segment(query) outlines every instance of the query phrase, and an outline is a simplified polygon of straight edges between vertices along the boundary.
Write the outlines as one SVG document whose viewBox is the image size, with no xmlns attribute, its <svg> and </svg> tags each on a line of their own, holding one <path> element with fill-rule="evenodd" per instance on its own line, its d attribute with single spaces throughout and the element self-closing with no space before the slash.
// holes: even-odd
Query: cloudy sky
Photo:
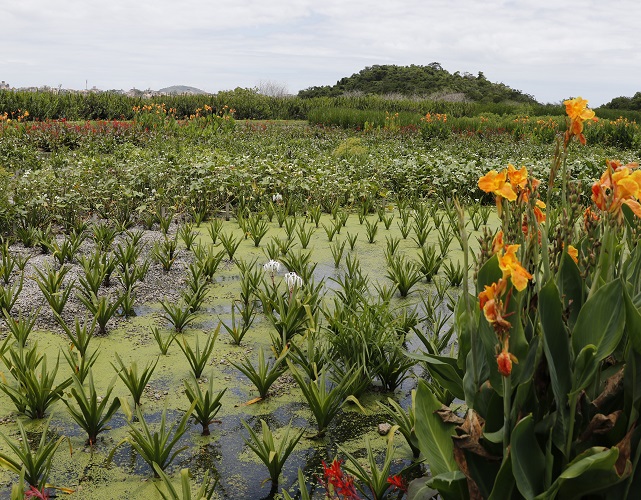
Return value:
<svg viewBox="0 0 641 500">
<path fill-rule="evenodd" d="M 449 72 L 483 73 L 490 81 L 503 83 L 532 95 L 541 102 L 557 102 L 567 97 L 581 95 L 595 107 L 619 96 L 631 96 L 641 89 L 641 2 L 637 0 L 384 0 L 57 0 L 3 0 L 0 39 L 0 78 L 15 87 L 47 85 L 78 89 L 95 86 L 101 89 L 160 88 L 181 83 L 213 92 L 241 87 L 255 87 L 266 82 L 293 92 L 315 85 L 333 85 L 339 79 L 376 64 L 423 65 L 438 61 Z"/>
</svg>

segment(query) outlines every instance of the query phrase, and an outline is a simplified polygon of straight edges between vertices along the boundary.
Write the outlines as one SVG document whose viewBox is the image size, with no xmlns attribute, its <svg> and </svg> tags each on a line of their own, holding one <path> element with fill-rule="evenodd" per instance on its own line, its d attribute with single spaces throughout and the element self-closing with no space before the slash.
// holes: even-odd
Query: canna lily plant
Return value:
<svg viewBox="0 0 641 500">
<path fill-rule="evenodd" d="M 480 255 L 475 294 L 462 293 L 454 310 L 458 352 L 451 357 L 433 354 L 422 356 L 432 377 L 466 405 L 464 414 L 444 405 L 426 383 L 420 382 L 416 395 L 415 430 L 419 449 L 429 464 L 432 476 L 420 486 L 416 498 L 428 498 L 438 493 L 444 498 L 629 498 L 641 489 L 641 433 L 638 429 L 641 401 L 641 246 L 633 235 L 638 234 L 641 174 L 636 165 L 608 161 L 604 175 L 592 185 L 592 207 L 581 229 L 569 215 L 578 211 L 568 193 L 571 180 L 564 161 L 572 139 L 584 144 L 583 122 L 595 116 L 579 98 L 565 102 L 568 113 L 568 132 L 558 138 L 547 188 L 547 204 L 539 200 L 538 181 L 529 176 L 526 168 L 490 172 L 479 181 L 479 188 L 495 195 L 502 223 L 488 255 Z M 557 175 L 561 182 L 560 202 L 563 214 L 551 228 L 543 212 L 554 194 Z M 468 247 L 463 210 L 459 208 L 459 229 L 467 267 Z"/>
</svg>

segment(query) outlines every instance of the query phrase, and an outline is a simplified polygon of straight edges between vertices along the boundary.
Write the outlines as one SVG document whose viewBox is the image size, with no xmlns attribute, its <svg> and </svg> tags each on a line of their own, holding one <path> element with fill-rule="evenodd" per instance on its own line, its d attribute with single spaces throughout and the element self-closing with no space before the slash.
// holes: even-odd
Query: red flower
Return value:
<svg viewBox="0 0 641 500">
<path fill-rule="evenodd" d="M 394 489 L 398 489 L 404 492 L 407 492 L 407 484 L 403 478 L 399 475 L 393 475 L 395 476 L 390 476 L 387 480 L 388 483 L 392 485 Z"/>
<path fill-rule="evenodd" d="M 37 488 L 31 485 L 28 491 L 25 492 L 25 499 L 32 498 L 43 500 L 45 500 L 49 499 L 49 495 L 47 493 L 44 488 L 42 490 L 38 490 Z"/>
<path fill-rule="evenodd" d="M 341 469 L 342 460 L 334 459 L 334 460 L 329 467 L 323 460 L 324 477 L 325 481 L 321 481 L 327 492 L 326 495 L 327 498 L 332 498 L 332 489 L 337 498 L 348 499 L 360 499 L 357 493 L 354 483 L 354 477 L 344 473 Z"/>
</svg>

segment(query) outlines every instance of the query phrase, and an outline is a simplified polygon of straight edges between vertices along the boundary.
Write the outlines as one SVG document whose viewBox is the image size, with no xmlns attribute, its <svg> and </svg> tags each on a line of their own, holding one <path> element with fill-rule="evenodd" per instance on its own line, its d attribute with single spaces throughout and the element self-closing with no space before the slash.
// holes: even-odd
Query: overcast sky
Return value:
<svg viewBox="0 0 641 500">
<path fill-rule="evenodd" d="M 265 81 L 284 87 L 291 93 L 314 85 L 333 85 L 339 79 L 376 64 L 423 65 L 438 61 L 449 72 L 483 73 L 491 82 L 500 82 L 534 96 L 539 102 L 558 102 L 567 97 L 581 95 L 595 107 L 619 96 L 631 96 L 641 89 L 641 0 L 512 0 L 137 0 L 1 0 L 0 79 L 15 87 L 48 85 L 79 89 L 95 86 L 101 89 L 160 88 L 181 83 L 211 92 L 239 87 L 255 87 Z"/>
</svg>

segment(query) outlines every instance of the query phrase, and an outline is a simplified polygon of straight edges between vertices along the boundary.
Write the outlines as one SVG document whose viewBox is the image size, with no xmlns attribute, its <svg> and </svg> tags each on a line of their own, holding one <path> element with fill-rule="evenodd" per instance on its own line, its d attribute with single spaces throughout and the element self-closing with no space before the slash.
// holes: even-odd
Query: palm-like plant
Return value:
<svg viewBox="0 0 641 500">
<path fill-rule="evenodd" d="M 156 474 L 165 486 L 167 493 L 165 493 L 155 484 L 156 488 L 163 499 L 164 500 L 209 500 L 213 497 L 213 493 L 218 481 L 214 479 L 213 484 L 209 478 L 208 471 L 206 471 L 203 477 L 203 482 L 197 492 L 192 497 L 189 470 L 185 468 L 180 470 L 181 486 L 181 494 L 179 495 L 177 490 L 173 485 L 168 475 L 155 463 L 153 463 L 153 468 Z"/>
<path fill-rule="evenodd" d="M 56 385 L 55 381 L 59 365 L 59 358 L 51 372 L 47 370 L 47 360 L 46 355 L 38 355 L 36 344 L 32 349 L 28 350 L 20 346 L 16 349 L 11 349 L 9 353 L 11 359 L 6 358 L 3 353 L 1 357 L 7 369 L 13 374 L 18 386 L 12 386 L 5 382 L 0 383 L 0 389 L 8 395 L 18 410 L 25 413 L 32 419 L 40 419 L 44 417 L 49 406 L 62 397 L 64 390 L 73 382 L 70 378 L 63 380 Z M 35 372 L 40 366 L 40 373 Z"/>
<path fill-rule="evenodd" d="M 185 392 L 190 403 L 196 403 L 193 412 L 194 419 L 198 424 L 202 426 L 202 436 L 210 435 L 209 425 L 215 422 L 215 417 L 222 406 L 220 401 L 227 388 L 217 392 L 214 391 L 214 377 L 210 376 L 207 389 L 203 392 L 197 379 L 193 376 L 191 380 L 184 380 Z"/>
<path fill-rule="evenodd" d="M 88 377 L 88 393 L 85 389 L 81 380 L 74 375 L 73 378 L 73 386 L 69 393 L 77 405 L 73 405 L 68 399 L 63 399 L 73 420 L 86 432 L 88 436 L 86 444 L 92 447 L 96 442 L 98 434 L 108 429 L 108 423 L 114 414 L 121 406 L 121 400 L 118 398 L 113 399 L 109 405 L 109 399 L 113 389 L 114 381 L 111 382 L 107 389 L 104 397 L 100 398 L 96 391 L 92 374 L 90 369 Z"/>
<path fill-rule="evenodd" d="M 338 413 L 343 403 L 347 400 L 358 401 L 350 393 L 359 373 L 351 370 L 344 374 L 339 382 L 328 388 L 327 369 L 323 368 L 317 375 L 316 378 L 308 381 L 296 368 L 288 359 L 287 361 L 290 372 L 303 393 L 317 422 L 318 431 L 315 437 L 323 437 L 330 423 Z"/>
<path fill-rule="evenodd" d="M 272 491 L 276 490 L 282 469 L 287 459 L 304 433 L 304 430 L 290 439 L 289 435 L 291 431 L 291 427 L 287 428 L 281 440 L 277 445 L 274 439 L 273 434 L 265 421 L 261 419 L 262 433 L 262 438 L 258 436 L 246 422 L 242 422 L 250 435 L 250 439 L 245 441 L 248 446 L 268 468 L 269 473 L 272 484 Z"/>
<path fill-rule="evenodd" d="M 220 322 L 215 331 L 209 335 L 205 344 L 201 352 L 198 336 L 196 339 L 195 349 L 192 349 L 184 337 L 182 343 L 177 343 L 185 355 L 192 369 L 192 373 L 196 378 L 200 378 L 205 367 L 211 356 L 220 328 Z"/>
<path fill-rule="evenodd" d="M 177 333 L 181 333 L 186 327 L 196 319 L 196 315 L 190 304 L 184 305 L 178 304 L 171 302 L 161 301 L 160 303 L 165 312 L 164 317 L 167 320 L 172 324 Z"/>
<path fill-rule="evenodd" d="M 166 417 L 166 408 L 162 411 L 160 426 L 157 431 L 152 431 L 147 423 L 141 410 L 138 406 L 135 411 L 140 428 L 128 420 L 129 435 L 116 445 L 108 457 L 108 463 L 112 460 L 116 450 L 127 441 L 132 447 L 153 470 L 156 477 L 160 477 L 153 466 L 154 462 L 162 470 L 166 469 L 180 452 L 189 447 L 185 446 L 174 450 L 174 448 L 187 429 L 187 424 L 195 406 L 195 401 L 181 419 L 171 428 L 167 428 Z"/>
<path fill-rule="evenodd" d="M 141 399 L 145 388 L 151 377 L 159 359 L 157 358 L 155 362 L 150 362 L 139 376 L 138 371 L 137 364 L 135 361 L 131 363 L 130 367 L 126 368 L 118 353 L 115 353 L 116 359 L 119 366 L 112 364 L 118 375 L 129 390 L 134 400 L 135 407 L 138 407 L 141 403 Z"/>
<path fill-rule="evenodd" d="M 12 451 L 15 456 L 11 456 L 0 451 L 0 465 L 9 470 L 24 477 L 28 484 L 36 489 L 41 490 L 45 487 L 49 474 L 55 452 L 65 438 L 64 435 L 55 439 L 51 439 L 47 433 L 51 417 L 45 422 L 40 441 L 37 447 L 33 448 L 30 444 L 29 438 L 20 420 L 17 421 L 20 434 L 20 439 L 17 444 L 1 433 L 0 434 Z"/>
<path fill-rule="evenodd" d="M 265 356 L 264 349 L 260 348 L 258 356 L 258 365 L 256 369 L 246 357 L 243 362 L 238 364 L 231 362 L 234 367 L 240 371 L 255 385 L 258 390 L 260 399 L 264 399 L 267 395 L 270 387 L 287 369 L 283 364 L 288 351 L 287 350 L 277 359 L 270 363 L 265 362 Z"/>
</svg>

